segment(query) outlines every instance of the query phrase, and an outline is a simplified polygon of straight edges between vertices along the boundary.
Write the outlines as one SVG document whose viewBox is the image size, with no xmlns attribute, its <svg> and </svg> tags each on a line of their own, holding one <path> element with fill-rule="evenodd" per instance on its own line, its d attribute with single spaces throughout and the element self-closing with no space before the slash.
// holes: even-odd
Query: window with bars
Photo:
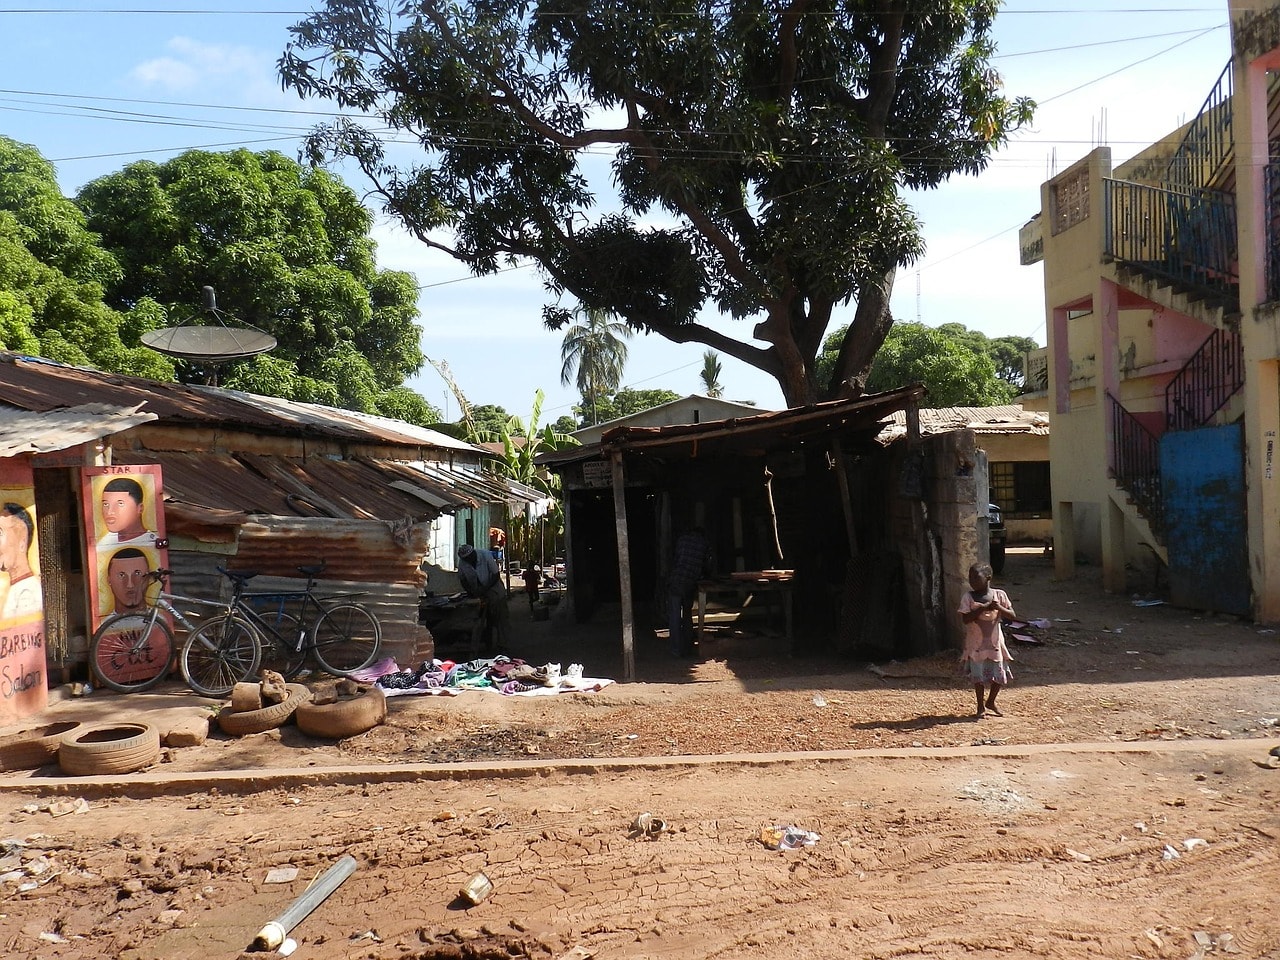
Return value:
<svg viewBox="0 0 1280 960">
<path fill-rule="evenodd" d="M 1046 519 L 1051 517 L 1052 501 L 1050 486 L 1049 461 L 1012 461 L 1008 462 L 994 462 L 989 465 L 990 500 L 1001 507 L 1004 519 Z"/>
<path fill-rule="evenodd" d="M 1089 214 L 1089 170 L 1086 165 L 1074 174 L 1055 183 L 1052 188 L 1053 213 L 1052 222 L 1055 235 L 1088 218 Z"/>
</svg>

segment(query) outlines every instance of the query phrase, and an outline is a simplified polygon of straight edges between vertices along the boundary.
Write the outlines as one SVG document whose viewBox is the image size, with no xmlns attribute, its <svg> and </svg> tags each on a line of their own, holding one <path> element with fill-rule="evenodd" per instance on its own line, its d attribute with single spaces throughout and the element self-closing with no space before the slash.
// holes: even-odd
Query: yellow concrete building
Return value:
<svg viewBox="0 0 1280 960">
<path fill-rule="evenodd" d="M 1101 563 L 1108 591 L 1159 587 L 1178 606 L 1280 620 L 1280 482 L 1274 461 L 1280 410 L 1280 73 L 1280 1 L 1230 0 L 1233 57 L 1193 121 L 1114 168 L 1110 148 L 1099 147 L 1042 186 L 1040 212 L 1021 232 L 1022 262 L 1044 261 L 1047 348 L 1028 365 L 1029 380 L 1042 388 L 1022 402 L 1049 412 L 1055 558 L 1058 576 L 1071 576 L 1079 562 Z"/>
</svg>

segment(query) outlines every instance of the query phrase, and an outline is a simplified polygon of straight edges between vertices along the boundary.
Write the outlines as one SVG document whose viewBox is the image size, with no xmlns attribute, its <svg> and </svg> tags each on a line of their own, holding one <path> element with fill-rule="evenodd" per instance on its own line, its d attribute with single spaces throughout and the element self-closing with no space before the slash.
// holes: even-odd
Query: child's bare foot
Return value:
<svg viewBox="0 0 1280 960">
<path fill-rule="evenodd" d="M 985 716 L 985 710 L 981 709 L 976 711 L 975 720 L 982 720 Z"/>
<path fill-rule="evenodd" d="M 985 712 L 989 713 L 997 717 L 1003 717 L 1002 711 L 994 704 L 988 703 L 985 708 Z"/>
</svg>

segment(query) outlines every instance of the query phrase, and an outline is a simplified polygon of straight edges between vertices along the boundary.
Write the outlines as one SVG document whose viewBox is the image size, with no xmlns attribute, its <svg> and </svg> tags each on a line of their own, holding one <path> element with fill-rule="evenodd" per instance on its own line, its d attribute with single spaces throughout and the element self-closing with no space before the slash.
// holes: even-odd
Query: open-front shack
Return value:
<svg viewBox="0 0 1280 960">
<path fill-rule="evenodd" d="M 732 419 L 657 427 L 618 427 L 605 432 L 597 443 L 545 455 L 539 460 L 561 475 L 565 488 L 569 595 L 576 617 L 586 620 L 600 603 L 619 603 L 622 611 L 624 672 L 633 674 L 635 637 L 646 643 L 666 625 L 664 600 L 675 540 L 682 529 L 701 526 L 710 542 L 718 579 L 763 580 L 789 595 L 791 647 L 795 651 L 902 656 L 930 652 L 958 642 L 958 621 L 951 615 L 966 584 L 968 566 L 986 552 L 978 517 L 986 518 L 986 462 L 967 429 L 924 438 L 918 428 L 917 405 L 925 390 L 918 385 L 891 392 Z M 906 410 L 906 435 L 885 445 L 879 437 L 893 412 Z"/>
<path fill-rule="evenodd" d="M 424 563 L 434 553 L 451 558 L 457 541 L 487 531 L 490 512 L 537 496 L 483 472 L 484 451 L 446 435 L 398 421 L 205 386 L 155 382 L 0 352 L 0 514 L 0 536 L 12 525 L 11 546 L 24 531 L 30 542 L 0 577 L 0 725 L 38 712 L 46 705 L 49 672 L 58 680 L 83 667 L 89 635 L 121 603 L 108 584 L 108 566 L 121 556 L 172 569 L 174 593 L 216 598 L 229 587 L 219 567 L 257 571 L 254 587 L 269 590 L 297 584 L 299 566 L 324 562 L 323 590 L 358 592 L 382 622 L 384 652 L 406 662 L 431 656 L 431 637 L 417 622 Z M 36 604 L 11 613 L 5 603 L 35 593 Z M 130 513 L 132 528 L 119 518 L 117 507 Z"/>
</svg>

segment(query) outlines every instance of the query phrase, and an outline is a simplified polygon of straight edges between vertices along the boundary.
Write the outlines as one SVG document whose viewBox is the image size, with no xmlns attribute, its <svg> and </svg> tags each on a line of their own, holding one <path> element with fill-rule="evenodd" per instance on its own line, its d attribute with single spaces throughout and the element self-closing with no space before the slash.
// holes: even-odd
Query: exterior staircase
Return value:
<svg viewBox="0 0 1280 960">
<path fill-rule="evenodd" d="M 1189 430 L 1204 426 L 1231 409 L 1243 385 L 1244 367 L 1242 349 L 1236 330 L 1240 311 L 1231 92 L 1232 74 L 1229 62 L 1171 159 L 1163 181 L 1159 185 L 1111 179 L 1104 180 L 1105 255 L 1115 266 L 1117 281 L 1147 299 L 1201 320 L 1214 329 L 1165 389 L 1163 430 Z M 1159 460 L 1159 436 L 1108 393 L 1109 416 L 1114 446 L 1110 475 L 1116 485 L 1111 498 L 1166 564 L 1165 519 Z M 1273 83 L 1268 96 L 1272 104 L 1280 103 L 1280 84 Z M 1280 109 L 1272 109 L 1271 116 L 1280 119 Z"/>
</svg>

